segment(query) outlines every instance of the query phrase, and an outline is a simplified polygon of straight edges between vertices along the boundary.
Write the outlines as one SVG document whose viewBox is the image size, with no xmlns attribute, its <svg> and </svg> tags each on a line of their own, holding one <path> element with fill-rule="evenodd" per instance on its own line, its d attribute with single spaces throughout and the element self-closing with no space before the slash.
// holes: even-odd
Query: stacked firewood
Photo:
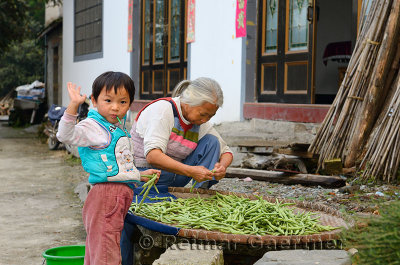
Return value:
<svg viewBox="0 0 400 265">
<path fill-rule="evenodd" d="M 10 111 L 13 107 L 14 100 L 12 97 L 13 91 L 10 91 L 9 93 L 0 100 L 0 116 L 7 115 L 11 114 L 10 113 Z"/>
<path fill-rule="evenodd" d="M 344 78 L 337 95 L 315 139 L 308 150 L 319 155 L 319 168 L 323 167 L 324 161 L 335 158 L 340 158 L 344 163 L 344 167 L 352 167 L 356 165 L 363 174 L 364 181 L 371 178 L 390 181 L 395 179 L 399 163 L 400 149 L 396 140 L 386 142 L 383 138 L 388 136 L 389 127 L 396 126 L 397 113 L 395 109 L 397 92 L 400 88 L 398 83 L 400 55 L 400 43 L 399 39 L 400 21 L 400 1 L 390 0 L 371 0 L 371 7 L 366 16 L 364 7 L 356 44 Z M 393 137 L 397 138 L 396 132 L 391 131 Z M 387 116 L 389 111 L 393 115 Z"/>
</svg>

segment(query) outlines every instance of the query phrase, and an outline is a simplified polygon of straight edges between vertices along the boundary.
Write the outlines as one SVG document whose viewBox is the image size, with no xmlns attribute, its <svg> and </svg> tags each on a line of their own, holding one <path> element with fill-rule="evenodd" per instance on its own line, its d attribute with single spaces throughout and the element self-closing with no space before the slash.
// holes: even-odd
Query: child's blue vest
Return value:
<svg viewBox="0 0 400 265">
<path fill-rule="evenodd" d="M 125 183 L 140 182 L 140 174 L 134 165 L 132 150 L 133 146 L 130 135 L 126 130 L 124 124 L 124 130 L 110 123 L 106 120 L 95 110 L 90 110 L 87 118 L 92 119 L 102 127 L 108 133 L 108 140 L 106 145 L 100 146 L 78 147 L 78 149 L 84 170 L 89 173 L 89 183 L 94 184 L 108 182 L 121 182 Z"/>
</svg>

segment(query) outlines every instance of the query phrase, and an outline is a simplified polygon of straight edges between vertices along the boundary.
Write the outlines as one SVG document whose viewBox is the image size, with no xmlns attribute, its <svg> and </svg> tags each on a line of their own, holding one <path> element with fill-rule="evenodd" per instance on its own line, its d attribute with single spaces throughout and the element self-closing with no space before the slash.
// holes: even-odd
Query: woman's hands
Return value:
<svg viewBox="0 0 400 265">
<path fill-rule="evenodd" d="M 193 166 L 187 165 L 173 159 L 165 154 L 159 149 L 153 149 L 148 153 L 146 158 L 148 163 L 157 168 L 178 174 L 188 176 L 194 178 L 198 182 L 212 179 L 213 173 L 208 169 L 203 166 Z"/>
<path fill-rule="evenodd" d="M 215 165 L 213 170 L 211 171 L 214 173 L 212 173 L 215 178 L 215 180 L 219 181 L 220 180 L 225 177 L 226 173 L 226 168 L 221 163 L 217 162 Z"/>
<path fill-rule="evenodd" d="M 155 183 L 157 183 L 159 179 L 161 172 L 160 170 L 152 169 L 147 169 L 149 170 L 142 171 L 140 172 L 141 176 L 144 175 L 150 175 L 157 174 L 157 180 L 156 178 Z M 145 177 L 141 177 L 141 181 L 145 182 L 149 181 L 149 178 Z"/>
<path fill-rule="evenodd" d="M 212 180 L 213 173 L 208 169 L 203 166 L 190 166 L 190 171 L 191 171 L 190 175 L 195 181 L 200 182 L 208 180 Z"/>
<path fill-rule="evenodd" d="M 80 105 L 85 102 L 86 98 L 86 94 L 82 95 L 80 93 L 81 86 L 77 87 L 76 84 L 71 83 L 73 82 L 68 82 L 67 85 L 67 89 L 69 94 L 70 100 L 70 102 L 66 110 L 67 113 L 74 115 L 76 115 L 78 110 L 79 106 Z"/>
<path fill-rule="evenodd" d="M 232 163 L 233 157 L 231 153 L 225 153 L 221 155 L 219 162 L 216 163 L 213 170 L 215 179 L 218 180 L 220 180 L 225 177 L 227 167 Z"/>
<path fill-rule="evenodd" d="M 231 164 L 233 157 L 231 153 L 225 153 L 220 156 L 220 161 L 216 163 L 212 171 L 203 166 L 192 166 L 184 164 L 175 160 L 171 158 L 165 154 L 159 149 L 153 149 L 148 153 L 146 158 L 148 163 L 149 163 L 155 167 L 171 172 L 178 174 L 187 176 L 192 177 L 195 181 L 200 182 L 208 180 L 212 180 L 213 175 L 217 181 L 225 177 L 226 173 L 226 168 Z"/>
<path fill-rule="evenodd" d="M 197 182 L 201 182 L 207 180 L 212 180 L 212 176 L 213 177 L 218 181 L 225 177 L 226 173 L 226 170 L 225 165 L 224 167 L 222 163 L 217 162 L 214 167 L 214 169 L 210 171 L 206 168 L 202 166 L 192 166 L 192 169 L 194 173 L 191 175 L 193 179 L 197 181 Z"/>
</svg>

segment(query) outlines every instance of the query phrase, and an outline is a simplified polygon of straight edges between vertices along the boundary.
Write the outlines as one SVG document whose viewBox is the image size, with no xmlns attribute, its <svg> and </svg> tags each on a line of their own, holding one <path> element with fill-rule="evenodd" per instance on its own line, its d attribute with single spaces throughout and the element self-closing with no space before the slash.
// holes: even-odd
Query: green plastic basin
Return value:
<svg viewBox="0 0 400 265">
<path fill-rule="evenodd" d="M 47 249 L 47 250 L 43 252 L 43 257 L 45 258 L 46 262 L 47 265 L 84 265 L 85 245 L 71 245 L 69 246 L 63 246 Z"/>
</svg>

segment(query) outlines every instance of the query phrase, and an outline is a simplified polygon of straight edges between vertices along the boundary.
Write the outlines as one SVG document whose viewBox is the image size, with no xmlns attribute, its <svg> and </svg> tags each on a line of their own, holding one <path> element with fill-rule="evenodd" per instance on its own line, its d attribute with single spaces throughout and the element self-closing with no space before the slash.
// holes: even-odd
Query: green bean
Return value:
<svg viewBox="0 0 400 265">
<path fill-rule="evenodd" d="M 169 197 L 160 197 L 156 196 L 154 197 L 150 197 L 147 199 L 154 200 L 170 200 L 173 198 Z M 155 185 L 154 187 L 156 187 Z"/>
<path fill-rule="evenodd" d="M 135 208 L 135 211 L 138 211 L 142 205 L 150 190 L 149 187 L 144 194 L 142 199 L 137 208 Z"/>
<path fill-rule="evenodd" d="M 159 193 L 159 191 L 156 185 L 155 184 L 153 185 L 157 193 Z"/>
<path fill-rule="evenodd" d="M 197 183 L 197 181 L 194 181 L 193 185 L 191 187 L 190 192 L 191 194 L 194 188 Z"/>
<path fill-rule="evenodd" d="M 155 186 L 155 182 L 157 178 L 157 174 L 152 174 L 154 175 L 142 175 L 142 177 L 150 178 L 150 180 L 149 180 L 142 186 L 143 190 L 141 191 L 139 195 L 140 195 L 144 192 L 143 198 L 142 199 L 138 206 L 137 204 L 137 200 L 136 203 L 137 207 L 135 207 L 135 211 L 138 211 L 141 207 L 145 199 L 146 199 L 151 188 L 151 187 L 155 187 L 155 188 L 158 194 L 159 193 L 157 188 Z"/>
</svg>

